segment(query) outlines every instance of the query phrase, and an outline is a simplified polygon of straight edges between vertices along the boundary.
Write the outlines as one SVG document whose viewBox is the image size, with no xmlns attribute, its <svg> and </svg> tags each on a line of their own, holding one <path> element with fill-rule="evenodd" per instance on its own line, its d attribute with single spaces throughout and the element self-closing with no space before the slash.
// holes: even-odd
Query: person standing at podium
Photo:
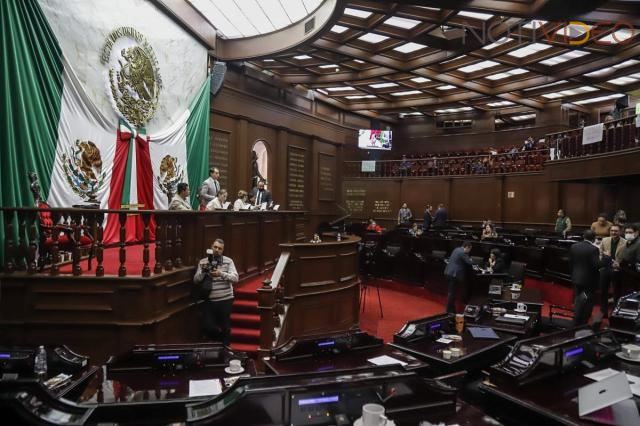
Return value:
<svg viewBox="0 0 640 426">
<path fill-rule="evenodd" d="M 465 241 L 461 246 L 454 249 L 449 259 L 446 267 L 444 273 L 447 279 L 448 285 L 447 308 L 447 313 L 455 313 L 455 297 L 458 284 L 464 285 L 468 271 L 473 265 L 472 259 L 469 256 L 472 246 L 471 241 Z"/>
<path fill-rule="evenodd" d="M 196 285 L 203 285 L 210 290 L 207 298 L 201 305 L 204 331 L 207 336 L 215 341 L 220 341 L 226 346 L 230 345 L 231 329 L 231 314 L 234 297 L 233 286 L 239 279 L 238 274 L 232 259 L 223 255 L 225 242 L 221 239 L 216 239 L 212 245 L 211 250 L 206 257 L 200 260 L 193 280 Z"/>
</svg>

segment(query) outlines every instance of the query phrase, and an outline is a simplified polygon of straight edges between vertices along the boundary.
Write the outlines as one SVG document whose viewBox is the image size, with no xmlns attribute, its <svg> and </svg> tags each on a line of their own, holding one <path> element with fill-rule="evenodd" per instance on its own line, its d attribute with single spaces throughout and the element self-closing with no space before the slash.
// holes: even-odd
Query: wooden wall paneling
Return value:
<svg viewBox="0 0 640 426">
<path fill-rule="evenodd" d="M 407 202 L 408 206 L 412 211 L 415 218 L 422 218 L 427 205 L 430 204 L 434 206 L 434 213 L 439 203 L 444 203 L 448 206 L 449 196 L 449 189 L 450 179 L 407 179 L 402 182 L 401 196 L 400 203 Z"/>
<path fill-rule="evenodd" d="M 287 208 L 291 210 L 306 210 L 307 203 L 306 202 L 308 188 L 306 184 L 307 180 L 307 149 L 291 145 L 287 147 L 287 154 L 286 158 L 287 166 L 285 170 L 287 174 L 287 178 L 282 182 L 286 182 L 287 198 Z"/>
<path fill-rule="evenodd" d="M 451 181 L 451 191 L 452 197 L 450 203 L 449 213 L 450 219 L 456 221 L 460 218 L 464 218 L 469 221 L 480 221 L 491 218 L 492 219 L 498 217 L 500 213 L 498 202 L 495 191 L 495 186 L 498 180 L 494 177 L 477 177 L 472 179 L 466 178 L 453 178 Z"/>
<path fill-rule="evenodd" d="M 554 184 L 546 181 L 543 175 L 523 175 L 521 176 L 505 176 L 504 179 L 502 199 L 504 216 L 503 217 L 503 222 L 510 223 L 550 223 L 555 217 L 557 210 L 557 195 L 554 190 Z"/>
<path fill-rule="evenodd" d="M 280 204 L 281 208 L 291 209 L 288 196 L 288 162 L 289 134 L 286 128 L 277 128 L 276 139 L 277 141 L 274 154 L 278 159 L 280 166 L 273 170 L 273 176 L 274 184 L 271 189 L 272 195 L 276 203 Z"/>
<path fill-rule="evenodd" d="M 231 137 L 230 132 L 224 131 L 222 130 L 210 129 L 210 142 L 209 167 L 217 167 L 220 171 L 220 176 L 219 181 L 222 188 L 228 188 L 230 181 L 230 165 L 232 164 L 230 161 L 230 141 Z M 193 188 L 192 191 L 194 191 L 200 188 Z"/>
<path fill-rule="evenodd" d="M 319 152 L 317 157 L 318 159 L 316 173 L 317 179 L 318 195 L 317 199 L 319 203 L 324 202 L 335 203 L 337 198 L 336 195 L 337 186 L 336 173 L 336 159 L 335 155 Z"/>
<path fill-rule="evenodd" d="M 247 120 L 243 119 L 239 119 L 234 121 L 236 122 L 236 128 L 235 137 L 233 141 L 233 147 L 235 159 L 235 163 L 233 166 L 234 181 L 230 183 L 230 188 L 236 193 L 232 195 L 237 195 L 237 191 L 241 188 L 245 189 L 248 185 L 248 179 L 250 172 L 250 157 L 247 159 L 247 154 L 249 150 L 248 146 L 249 130 L 249 124 Z"/>
</svg>

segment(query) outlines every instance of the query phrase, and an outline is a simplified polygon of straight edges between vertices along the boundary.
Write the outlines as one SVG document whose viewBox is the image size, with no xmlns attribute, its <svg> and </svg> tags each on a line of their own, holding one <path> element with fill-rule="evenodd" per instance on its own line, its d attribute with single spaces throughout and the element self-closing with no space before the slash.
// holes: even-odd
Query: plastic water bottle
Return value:
<svg viewBox="0 0 640 426">
<path fill-rule="evenodd" d="M 43 378 L 47 373 L 47 355 L 44 346 L 39 346 L 35 357 L 34 368 L 34 372 L 39 378 Z"/>
</svg>

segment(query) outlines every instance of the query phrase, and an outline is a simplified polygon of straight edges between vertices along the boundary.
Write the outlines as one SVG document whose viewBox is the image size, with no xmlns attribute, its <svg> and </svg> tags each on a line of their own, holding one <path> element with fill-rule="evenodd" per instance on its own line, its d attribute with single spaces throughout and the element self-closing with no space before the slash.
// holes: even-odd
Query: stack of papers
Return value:
<svg viewBox="0 0 640 426">
<path fill-rule="evenodd" d="M 609 368 L 601 370 L 589 374 L 585 374 L 585 377 L 595 381 L 600 381 L 620 373 L 620 371 Z M 640 396 L 640 377 L 634 376 L 635 375 L 626 374 L 627 379 L 631 388 L 632 393 L 636 396 Z"/>
<path fill-rule="evenodd" d="M 208 380 L 189 380 L 189 397 L 211 396 L 216 395 L 222 393 L 222 387 L 221 383 L 219 379 L 212 379 Z"/>
<path fill-rule="evenodd" d="M 407 363 L 392 357 L 386 355 L 382 355 L 384 356 L 381 356 L 369 359 L 367 361 L 379 366 L 388 365 L 401 364 L 399 365 L 403 366 L 407 365 Z"/>
</svg>

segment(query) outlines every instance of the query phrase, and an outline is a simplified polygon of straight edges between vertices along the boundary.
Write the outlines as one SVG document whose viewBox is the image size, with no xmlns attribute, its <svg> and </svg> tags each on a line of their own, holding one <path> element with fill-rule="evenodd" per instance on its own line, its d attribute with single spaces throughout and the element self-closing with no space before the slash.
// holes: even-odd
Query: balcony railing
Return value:
<svg viewBox="0 0 640 426">
<path fill-rule="evenodd" d="M 561 132 L 547 134 L 546 139 L 547 145 L 553 149 L 553 156 L 552 160 L 559 160 L 613 152 L 619 151 L 639 146 L 640 131 L 635 124 L 636 115 L 632 115 L 621 119 L 604 123 L 603 130 L 602 141 L 583 145 L 583 128 L 573 129 Z"/>
<path fill-rule="evenodd" d="M 485 175 L 530 172 L 541 170 L 545 161 L 549 160 L 549 150 L 545 148 L 534 150 L 508 152 L 493 154 L 467 155 L 439 157 L 434 155 L 416 159 L 375 161 L 375 171 L 363 171 L 363 161 L 345 161 L 345 177 L 380 177 L 385 178 L 406 177 L 445 176 L 480 175 Z"/>
</svg>

